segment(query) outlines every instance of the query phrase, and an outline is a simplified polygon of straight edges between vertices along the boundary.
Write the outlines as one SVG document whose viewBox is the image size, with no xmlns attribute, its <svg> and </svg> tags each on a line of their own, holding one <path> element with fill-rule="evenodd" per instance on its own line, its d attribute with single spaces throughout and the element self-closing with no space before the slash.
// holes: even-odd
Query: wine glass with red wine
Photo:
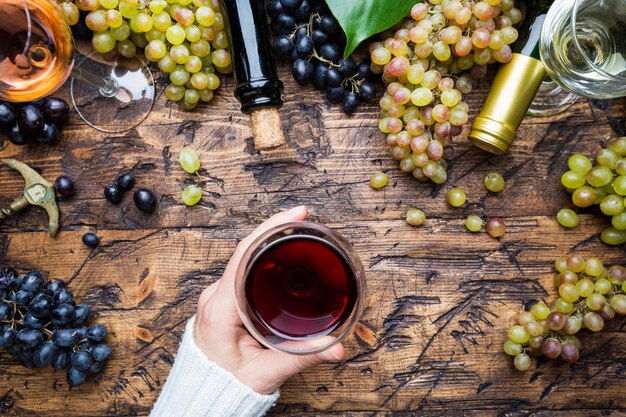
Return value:
<svg viewBox="0 0 626 417">
<path fill-rule="evenodd" d="M 366 288 L 364 268 L 353 247 L 341 235 L 326 227 L 312 222 L 295 222 L 278 226 L 268 231 L 255 240 L 245 253 L 237 271 L 236 284 L 236 296 L 239 313 L 248 331 L 266 347 L 293 354 L 310 354 L 322 351 L 339 342 L 350 334 L 363 309 Z"/>
</svg>

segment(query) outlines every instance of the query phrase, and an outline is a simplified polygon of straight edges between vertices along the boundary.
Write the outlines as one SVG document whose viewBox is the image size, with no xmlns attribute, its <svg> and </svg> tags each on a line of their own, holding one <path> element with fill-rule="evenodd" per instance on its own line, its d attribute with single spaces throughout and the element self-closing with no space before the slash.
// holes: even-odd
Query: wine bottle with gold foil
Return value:
<svg viewBox="0 0 626 417">
<path fill-rule="evenodd" d="M 532 0 L 521 2 L 522 10 L 525 14 L 524 22 L 519 31 L 520 37 L 513 47 L 513 55 L 511 61 L 501 66 L 494 80 L 487 98 L 479 114 L 473 122 L 469 136 L 470 141 L 476 146 L 482 149 L 495 154 L 505 154 L 516 137 L 517 131 L 545 77 L 546 73 L 539 54 L 539 44 L 542 25 L 553 0 Z"/>
</svg>

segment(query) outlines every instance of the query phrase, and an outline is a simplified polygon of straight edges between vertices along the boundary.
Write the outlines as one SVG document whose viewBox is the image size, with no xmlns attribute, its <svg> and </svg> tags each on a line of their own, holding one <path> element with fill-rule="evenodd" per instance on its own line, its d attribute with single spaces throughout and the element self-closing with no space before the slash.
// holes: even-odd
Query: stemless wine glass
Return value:
<svg viewBox="0 0 626 417">
<path fill-rule="evenodd" d="M 291 354 L 310 354 L 322 351 L 339 342 L 351 333 L 363 310 L 366 288 L 364 268 L 351 244 L 336 232 L 324 226 L 309 222 L 293 222 L 273 228 L 256 239 L 244 254 L 236 275 L 236 296 L 239 315 L 250 334 L 266 347 Z"/>
<path fill-rule="evenodd" d="M 546 17 L 541 33 L 540 48 L 541 57 L 549 77 L 553 82 L 544 83 L 531 107 L 529 114 L 541 116 L 556 114 L 563 111 L 575 102 L 579 96 L 597 99 L 608 99 L 626 96 L 626 0 L 560 0 L 553 3 Z"/>
<path fill-rule="evenodd" d="M 71 96 L 75 109 L 82 119 L 95 129 L 107 132 L 123 132 L 131 129 L 143 121 L 151 110 L 155 95 L 154 78 L 142 59 L 118 57 L 114 62 L 107 62 L 94 53 L 75 63 L 74 40 L 69 26 L 63 18 L 58 5 L 55 0 L 0 0 L 0 99 L 15 102 L 22 102 L 36 100 L 52 93 L 62 86 L 71 74 Z"/>
</svg>

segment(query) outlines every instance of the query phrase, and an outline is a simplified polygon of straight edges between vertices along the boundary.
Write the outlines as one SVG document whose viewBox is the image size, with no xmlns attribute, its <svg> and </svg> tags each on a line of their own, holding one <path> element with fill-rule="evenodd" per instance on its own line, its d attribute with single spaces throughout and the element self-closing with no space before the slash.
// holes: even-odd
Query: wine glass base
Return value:
<svg viewBox="0 0 626 417">
<path fill-rule="evenodd" d="M 103 60 L 101 55 L 95 52 L 86 56 L 76 64 L 77 67 L 100 78 L 112 81 L 119 87 L 115 94 L 106 94 L 97 86 L 78 78 L 72 78 L 70 84 L 71 97 L 75 110 L 84 121 L 92 127 L 97 130 L 109 133 L 121 133 L 131 130 L 142 122 L 148 115 L 152 109 L 155 98 L 155 83 L 152 73 L 143 60 L 138 57 L 130 58 L 118 57 L 115 61 L 109 62 Z"/>
<path fill-rule="evenodd" d="M 546 77 L 539 90 L 527 113 L 529 116 L 544 117 L 551 116 L 562 113 L 575 103 L 578 100 L 579 96 L 561 87 L 549 78 Z"/>
</svg>

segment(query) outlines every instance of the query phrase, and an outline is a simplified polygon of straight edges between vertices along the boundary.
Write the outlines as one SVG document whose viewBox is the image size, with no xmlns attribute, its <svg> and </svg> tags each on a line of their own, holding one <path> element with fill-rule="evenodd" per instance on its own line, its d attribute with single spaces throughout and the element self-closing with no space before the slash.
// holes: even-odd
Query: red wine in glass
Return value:
<svg viewBox="0 0 626 417">
<path fill-rule="evenodd" d="M 277 336 L 287 339 L 297 339 L 323 336 L 331 333 L 343 325 L 351 315 L 356 304 L 358 296 L 357 280 L 350 264 L 340 251 L 329 242 L 314 236 L 297 235 L 283 237 L 266 246 L 252 261 L 245 285 L 245 294 L 252 319 Z"/>
</svg>

